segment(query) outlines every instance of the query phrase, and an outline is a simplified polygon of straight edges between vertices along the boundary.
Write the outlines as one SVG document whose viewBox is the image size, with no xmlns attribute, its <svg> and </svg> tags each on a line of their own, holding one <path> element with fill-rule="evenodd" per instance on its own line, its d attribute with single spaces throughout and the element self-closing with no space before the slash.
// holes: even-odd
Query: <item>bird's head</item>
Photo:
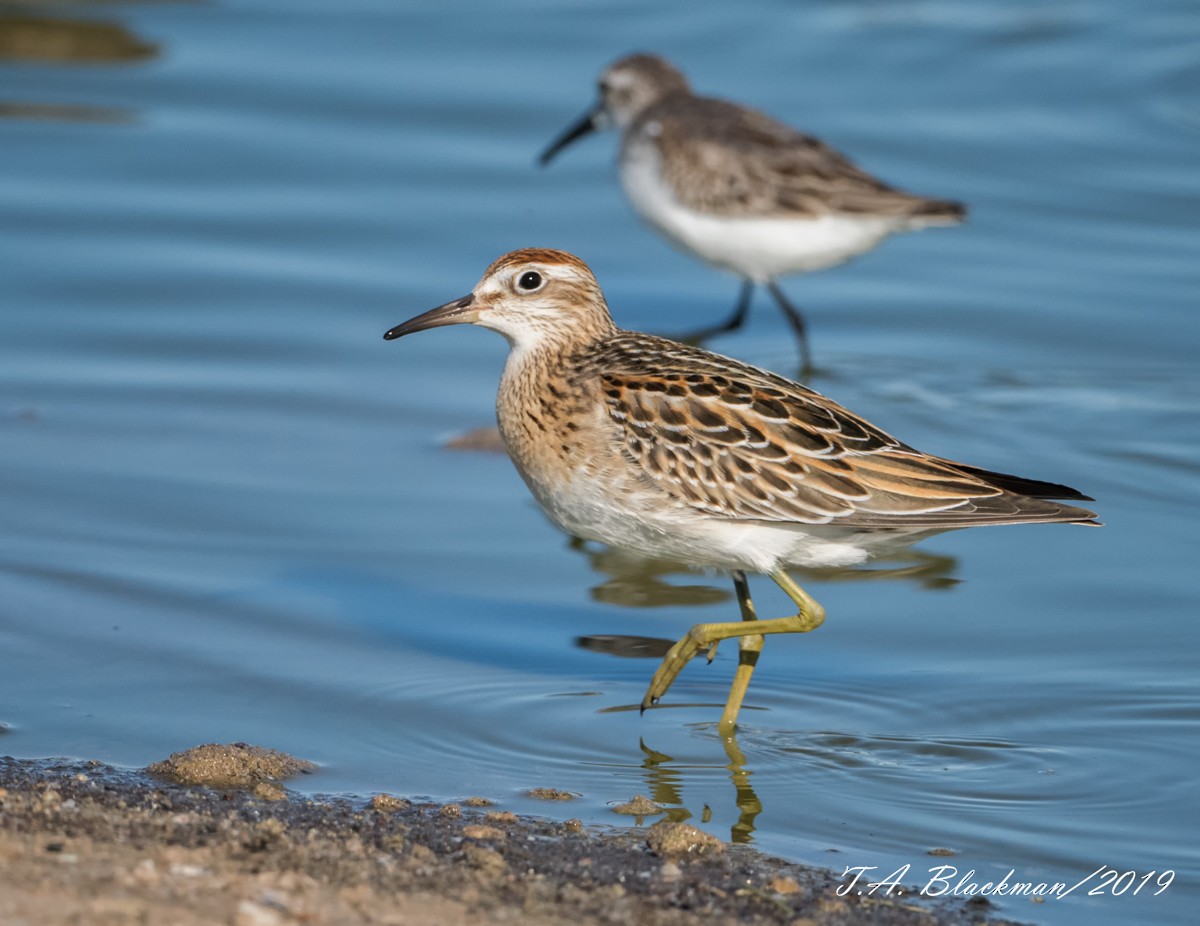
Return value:
<svg viewBox="0 0 1200 926">
<path fill-rule="evenodd" d="M 432 328 L 457 324 L 470 323 L 498 331 L 515 347 L 525 349 L 548 339 L 585 342 L 613 331 L 614 327 L 604 298 L 591 270 L 583 261 L 569 253 L 552 249 L 530 248 L 508 253 L 495 261 L 487 270 L 470 294 L 434 308 L 390 329 L 383 337 L 389 340 Z"/>
<path fill-rule="evenodd" d="M 690 91 L 685 76 L 669 62 L 658 56 L 641 53 L 623 57 L 606 68 L 598 82 L 598 100 L 581 118 L 571 125 L 545 149 L 538 159 L 545 166 L 562 150 L 576 140 L 594 131 L 613 127 L 624 129 L 634 122 L 645 109 L 667 96 L 676 93 Z"/>
</svg>

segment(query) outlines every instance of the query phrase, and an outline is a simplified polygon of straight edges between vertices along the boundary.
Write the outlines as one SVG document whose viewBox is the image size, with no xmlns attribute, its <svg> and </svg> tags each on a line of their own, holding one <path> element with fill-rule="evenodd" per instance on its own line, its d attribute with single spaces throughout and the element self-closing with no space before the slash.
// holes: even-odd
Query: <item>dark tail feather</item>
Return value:
<svg viewBox="0 0 1200 926">
<path fill-rule="evenodd" d="M 949 224 L 963 221 L 967 213 L 967 207 L 962 203 L 950 200 L 928 199 L 923 199 L 916 206 L 911 214 L 912 218 L 929 223 L 944 223 Z"/>
<path fill-rule="evenodd" d="M 1068 486 L 991 471 L 954 462 L 955 467 L 1000 489 L 1034 498 L 1077 501 L 1094 501 L 1094 499 Z"/>
</svg>

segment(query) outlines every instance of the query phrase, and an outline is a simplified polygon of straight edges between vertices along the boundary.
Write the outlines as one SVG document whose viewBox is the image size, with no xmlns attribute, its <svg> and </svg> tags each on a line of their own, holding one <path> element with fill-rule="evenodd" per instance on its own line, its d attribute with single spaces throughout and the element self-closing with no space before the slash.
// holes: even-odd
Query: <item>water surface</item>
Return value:
<svg viewBox="0 0 1200 926">
<path fill-rule="evenodd" d="M 746 3 L 734 8 L 619 3 L 414 6 L 252 1 L 217 4 L 41 4 L 0 6 L 0 226 L 6 334 L 0 342 L 0 719 L 4 751 L 21 756 L 71 755 L 140 766 L 198 742 L 250 740 L 320 761 L 314 791 L 395 791 L 447 800 L 482 791 L 512 809 L 618 823 L 608 806 L 642 791 L 715 833 L 829 867 L 913 865 L 913 882 L 934 865 L 1071 884 L 1099 867 L 1180 873 L 1164 894 L 1002 903 L 1006 916 L 1052 923 L 1190 922 L 1197 896 L 1197 596 L 1195 587 L 1200 253 L 1200 28 L 1193 5 L 1181 3 Z M 1063 482 L 1094 494 L 1106 528 L 1022 527 L 942 534 L 902 561 L 804 578 L 831 615 L 817 634 L 768 640 L 734 747 L 715 733 L 736 650 L 688 667 L 658 711 L 636 712 L 655 660 L 612 655 L 625 638 L 675 639 L 693 622 L 726 619 L 735 609 L 726 581 L 570 542 L 545 521 L 502 456 L 444 450 L 446 439 L 487 423 L 505 346 L 493 333 L 454 328 L 387 345 L 381 332 L 417 312 L 468 291 L 490 259 L 516 246 L 564 246 L 591 262 L 622 325 L 671 333 L 721 318 L 732 308 L 737 282 L 694 263 L 639 227 L 612 182 L 613 137 L 589 139 L 541 172 L 533 156 L 590 102 L 595 72 L 635 46 L 670 54 L 702 89 L 748 101 L 823 136 L 893 183 L 970 203 L 968 225 L 899 238 L 847 267 L 785 283 L 810 316 L 822 390 L 918 447 L 993 468 Z M 786 373 L 796 364 L 784 320 L 763 299 L 746 330 L 711 346 Z M 580 793 L 570 805 L 536 804 L 520 791 L 543 784 Z M 783 613 L 786 601 L 766 580 L 754 581 L 760 614 Z"/>
</svg>

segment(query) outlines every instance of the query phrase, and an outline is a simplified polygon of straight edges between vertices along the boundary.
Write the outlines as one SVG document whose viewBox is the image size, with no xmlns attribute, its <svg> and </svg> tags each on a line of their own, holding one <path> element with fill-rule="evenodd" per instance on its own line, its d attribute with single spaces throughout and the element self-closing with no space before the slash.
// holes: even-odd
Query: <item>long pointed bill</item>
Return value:
<svg viewBox="0 0 1200 926">
<path fill-rule="evenodd" d="M 598 129 L 597 119 L 601 111 L 601 105 L 597 104 L 566 130 L 546 148 L 538 158 L 538 163 L 543 166 L 547 165 L 560 151 L 578 139 Z"/>
<path fill-rule="evenodd" d="M 473 294 L 439 306 L 394 327 L 384 334 L 384 340 L 393 340 L 412 333 L 443 326 L 474 322 L 479 316 L 479 308 L 473 307 L 474 299 Z"/>
</svg>

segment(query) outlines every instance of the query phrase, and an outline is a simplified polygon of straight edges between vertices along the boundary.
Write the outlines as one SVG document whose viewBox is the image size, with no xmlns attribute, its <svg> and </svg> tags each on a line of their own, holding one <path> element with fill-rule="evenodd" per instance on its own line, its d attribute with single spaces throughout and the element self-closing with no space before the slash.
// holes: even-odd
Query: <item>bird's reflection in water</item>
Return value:
<svg viewBox="0 0 1200 926">
<path fill-rule="evenodd" d="M 722 585 L 705 584 L 711 579 L 675 562 L 648 558 L 601 544 L 572 538 L 569 543 L 570 549 L 581 553 L 587 558 L 592 569 L 607 579 L 592 588 L 591 597 L 598 602 L 628 607 L 697 606 L 709 605 L 733 600 L 733 594 Z M 676 585 L 664 580 L 673 575 L 687 575 L 698 579 L 700 584 Z"/>
<path fill-rule="evenodd" d="M 722 586 L 707 584 L 709 580 L 680 564 L 664 560 L 649 559 L 574 538 L 568 546 L 587 557 L 593 569 L 605 578 L 590 591 L 594 600 L 619 606 L 646 608 L 651 607 L 710 605 L 732 600 L 732 595 Z M 955 557 L 910 549 L 891 561 L 856 567 L 788 570 L 804 582 L 911 581 L 931 590 L 947 589 L 959 581 L 951 576 L 958 564 Z M 734 789 L 738 818 L 731 828 L 730 840 L 735 843 L 751 843 L 755 820 L 764 808 L 751 783 L 752 773 L 735 735 L 719 737 L 726 755 L 726 769 Z M 652 799 L 666 808 L 665 817 L 675 821 L 689 820 L 694 813 L 685 806 L 682 791 L 683 772 L 670 756 L 639 742 L 646 785 Z M 662 658 L 676 641 L 672 639 L 626 635 L 591 634 L 576 638 L 576 644 L 585 650 L 626 658 Z M 639 710 L 640 704 L 605 707 L 603 713 Z M 698 581 L 677 585 L 667 578 L 683 574 Z M 694 704 L 656 705 L 655 710 L 699 706 Z M 706 806 L 700 813 L 705 823 L 712 811 Z M 742 710 L 755 709 L 748 704 Z"/>
<path fill-rule="evenodd" d="M 586 556 L 593 570 L 606 578 L 591 589 L 591 597 L 598 602 L 634 608 L 713 605 L 732 600 L 732 595 L 723 585 L 707 584 L 715 579 L 701 575 L 681 564 L 666 560 L 648 558 L 599 544 L 572 538 L 568 547 Z M 909 549 L 889 561 L 850 567 L 812 568 L 793 568 L 788 571 L 804 584 L 812 582 L 912 581 L 929 590 L 948 589 L 959 582 L 951 575 L 958 565 L 955 557 Z M 672 639 L 626 635 L 593 634 L 576 637 L 576 645 L 590 651 L 628 658 L 662 658 L 676 641 Z M 697 581 L 686 584 L 676 584 L 666 579 L 683 574 Z"/>
<path fill-rule="evenodd" d="M 637 608 L 710 605 L 733 600 L 725 579 L 704 575 L 673 561 L 647 558 L 600 544 L 572 538 L 567 546 L 588 558 L 592 570 L 606 578 L 590 590 L 593 600 L 608 604 Z M 869 565 L 822 568 L 789 568 L 789 572 L 803 584 L 809 581 L 837 582 L 912 580 L 927 589 L 935 590 L 953 587 L 958 581 L 951 574 L 957 566 L 957 559 L 951 556 L 929 553 L 910 548 L 889 560 L 881 560 Z M 677 584 L 667 581 L 668 577 L 680 575 L 696 579 L 694 584 Z"/>
</svg>

